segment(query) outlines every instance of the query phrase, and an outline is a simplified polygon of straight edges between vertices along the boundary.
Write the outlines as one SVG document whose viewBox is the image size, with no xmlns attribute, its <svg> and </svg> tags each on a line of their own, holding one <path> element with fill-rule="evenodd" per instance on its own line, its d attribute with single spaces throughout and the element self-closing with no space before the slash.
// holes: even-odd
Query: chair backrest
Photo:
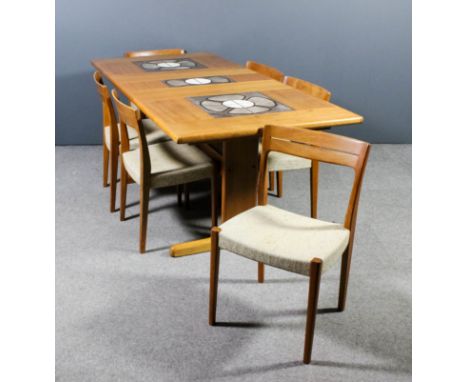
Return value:
<svg viewBox="0 0 468 382">
<path fill-rule="evenodd" d="M 249 60 L 245 63 L 247 68 L 257 72 L 263 74 L 276 80 L 282 82 L 285 76 L 282 72 L 275 68 L 264 64 Z"/>
<path fill-rule="evenodd" d="M 332 93 L 326 89 L 320 86 L 310 82 L 297 78 L 289 76 L 284 77 L 284 83 L 306 93 L 315 97 L 322 99 L 326 101 L 330 101 Z"/>
<path fill-rule="evenodd" d="M 131 58 L 141 57 L 145 57 L 159 55 L 181 55 L 186 53 L 186 50 L 182 49 L 161 49 L 157 50 L 153 50 L 135 51 L 131 51 L 124 53 L 124 57 Z"/>
<path fill-rule="evenodd" d="M 111 149 L 114 145 L 118 145 L 119 139 L 118 130 L 115 112 L 111 99 L 109 89 L 104 83 L 102 77 L 100 73 L 96 71 L 93 75 L 93 79 L 95 83 L 98 93 L 101 99 L 102 106 L 103 126 L 103 134 L 104 132 L 104 127 L 109 126 L 110 130 L 110 141 Z M 104 135 L 102 139 L 105 139 Z"/>
<path fill-rule="evenodd" d="M 128 128 L 136 130 L 138 135 L 140 156 L 140 177 L 142 185 L 148 179 L 151 171 L 151 165 L 147 141 L 143 126 L 138 111 L 121 101 L 118 96 L 117 92 L 114 88 L 111 93 L 114 101 L 116 105 L 119 121 L 121 140 L 121 154 L 129 151 L 130 147 L 128 132 Z"/>
<path fill-rule="evenodd" d="M 364 173 L 371 144 L 365 142 L 346 137 L 328 133 L 300 128 L 283 127 L 270 125 L 265 127 L 263 131 L 262 151 L 261 155 L 260 166 L 259 205 L 267 204 L 268 191 L 267 186 L 268 182 L 267 157 L 270 151 L 276 151 L 321 162 L 354 168 L 354 180 L 345 217 L 344 227 L 351 230 L 351 237 L 353 236 L 358 206 L 359 197 Z"/>
</svg>

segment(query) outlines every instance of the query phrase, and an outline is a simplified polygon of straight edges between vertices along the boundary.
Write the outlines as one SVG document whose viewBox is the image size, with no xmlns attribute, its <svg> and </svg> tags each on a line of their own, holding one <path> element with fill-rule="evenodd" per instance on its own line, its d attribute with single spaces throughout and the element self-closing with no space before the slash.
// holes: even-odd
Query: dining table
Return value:
<svg viewBox="0 0 468 382">
<path fill-rule="evenodd" d="M 221 164 L 221 220 L 225 221 L 257 204 L 259 155 L 259 139 L 264 126 L 271 125 L 316 129 L 363 123 L 363 117 L 336 104 L 319 99 L 278 81 L 210 52 L 196 52 L 180 55 L 169 55 L 132 58 L 108 58 L 91 60 L 92 65 L 149 119 L 153 120 L 175 143 L 196 145 Z M 176 257 L 210 251 L 210 237 L 174 244 L 170 248 L 170 255 Z"/>
</svg>

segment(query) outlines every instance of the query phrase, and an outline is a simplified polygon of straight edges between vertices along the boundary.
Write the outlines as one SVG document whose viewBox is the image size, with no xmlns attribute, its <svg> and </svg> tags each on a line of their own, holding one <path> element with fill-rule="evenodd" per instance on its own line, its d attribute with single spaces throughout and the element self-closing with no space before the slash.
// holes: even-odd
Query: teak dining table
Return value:
<svg viewBox="0 0 468 382">
<path fill-rule="evenodd" d="M 171 139 L 178 143 L 195 144 L 220 157 L 222 174 L 221 197 L 221 219 L 224 221 L 255 205 L 257 196 L 258 156 L 258 138 L 263 127 L 268 124 L 315 129 L 343 125 L 363 123 L 363 117 L 341 107 L 306 94 L 287 85 L 208 52 L 197 52 L 176 56 L 158 56 L 138 58 L 93 59 L 92 65 L 149 118 L 155 122 Z M 210 238 L 171 245 L 170 256 L 182 256 L 209 251 Z M 209 144 L 222 141 L 222 150 L 219 154 Z M 252 104 L 258 99 L 259 106 Z"/>
</svg>

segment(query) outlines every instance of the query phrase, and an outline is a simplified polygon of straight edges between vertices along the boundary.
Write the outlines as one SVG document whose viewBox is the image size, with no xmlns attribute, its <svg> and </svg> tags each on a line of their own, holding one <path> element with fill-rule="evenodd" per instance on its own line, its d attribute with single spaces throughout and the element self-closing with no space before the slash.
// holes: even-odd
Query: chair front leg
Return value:
<svg viewBox="0 0 468 382">
<path fill-rule="evenodd" d="M 144 183 L 140 185 L 140 231 L 139 250 L 141 254 L 145 253 L 146 249 L 147 225 L 148 217 L 149 195 L 150 188 Z"/>
<path fill-rule="evenodd" d="M 214 326 L 216 323 L 217 293 L 218 293 L 219 266 L 220 257 L 219 240 L 219 232 L 221 231 L 219 227 L 213 227 L 211 230 L 211 249 L 210 272 L 210 280 L 209 303 L 209 325 Z"/>
<path fill-rule="evenodd" d="M 310 267 L 310 271 L 307 314 L 305 335 L 304 356 L 303 361 L 305 364 L 309 364 L 311 360 L 311 356 L 314 334 L 315 325 L 319 293 L 322 264 L 322 259 L 314 258 L 311 262 Z"/>
</svg>

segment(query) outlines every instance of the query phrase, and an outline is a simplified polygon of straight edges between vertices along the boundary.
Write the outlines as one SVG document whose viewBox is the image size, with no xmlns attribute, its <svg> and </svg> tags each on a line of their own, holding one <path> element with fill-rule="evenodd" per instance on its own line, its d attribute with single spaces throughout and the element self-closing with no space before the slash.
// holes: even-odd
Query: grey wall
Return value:
<svg viewBox="0 0 468 382">
<path fill-rule="evenodd" d="M 335 128 L 335 132 L 375 142 L 411 143 L 411 0 L 405 0 L 200 0 L 56 0 L 56 144 L 96 144 L 101 142 L 100 107 L 91 76 L 92 68 L 89 62 L 92 58 L 120 56 L 126 50 L 179 47 L 192 51 L 211 51 L 240 63 L 253 59 L 275 66 L 287 73 L 322 85 L 333 91 L 333 102 L 366 116 L 364 125 Z"/>
</svg>

